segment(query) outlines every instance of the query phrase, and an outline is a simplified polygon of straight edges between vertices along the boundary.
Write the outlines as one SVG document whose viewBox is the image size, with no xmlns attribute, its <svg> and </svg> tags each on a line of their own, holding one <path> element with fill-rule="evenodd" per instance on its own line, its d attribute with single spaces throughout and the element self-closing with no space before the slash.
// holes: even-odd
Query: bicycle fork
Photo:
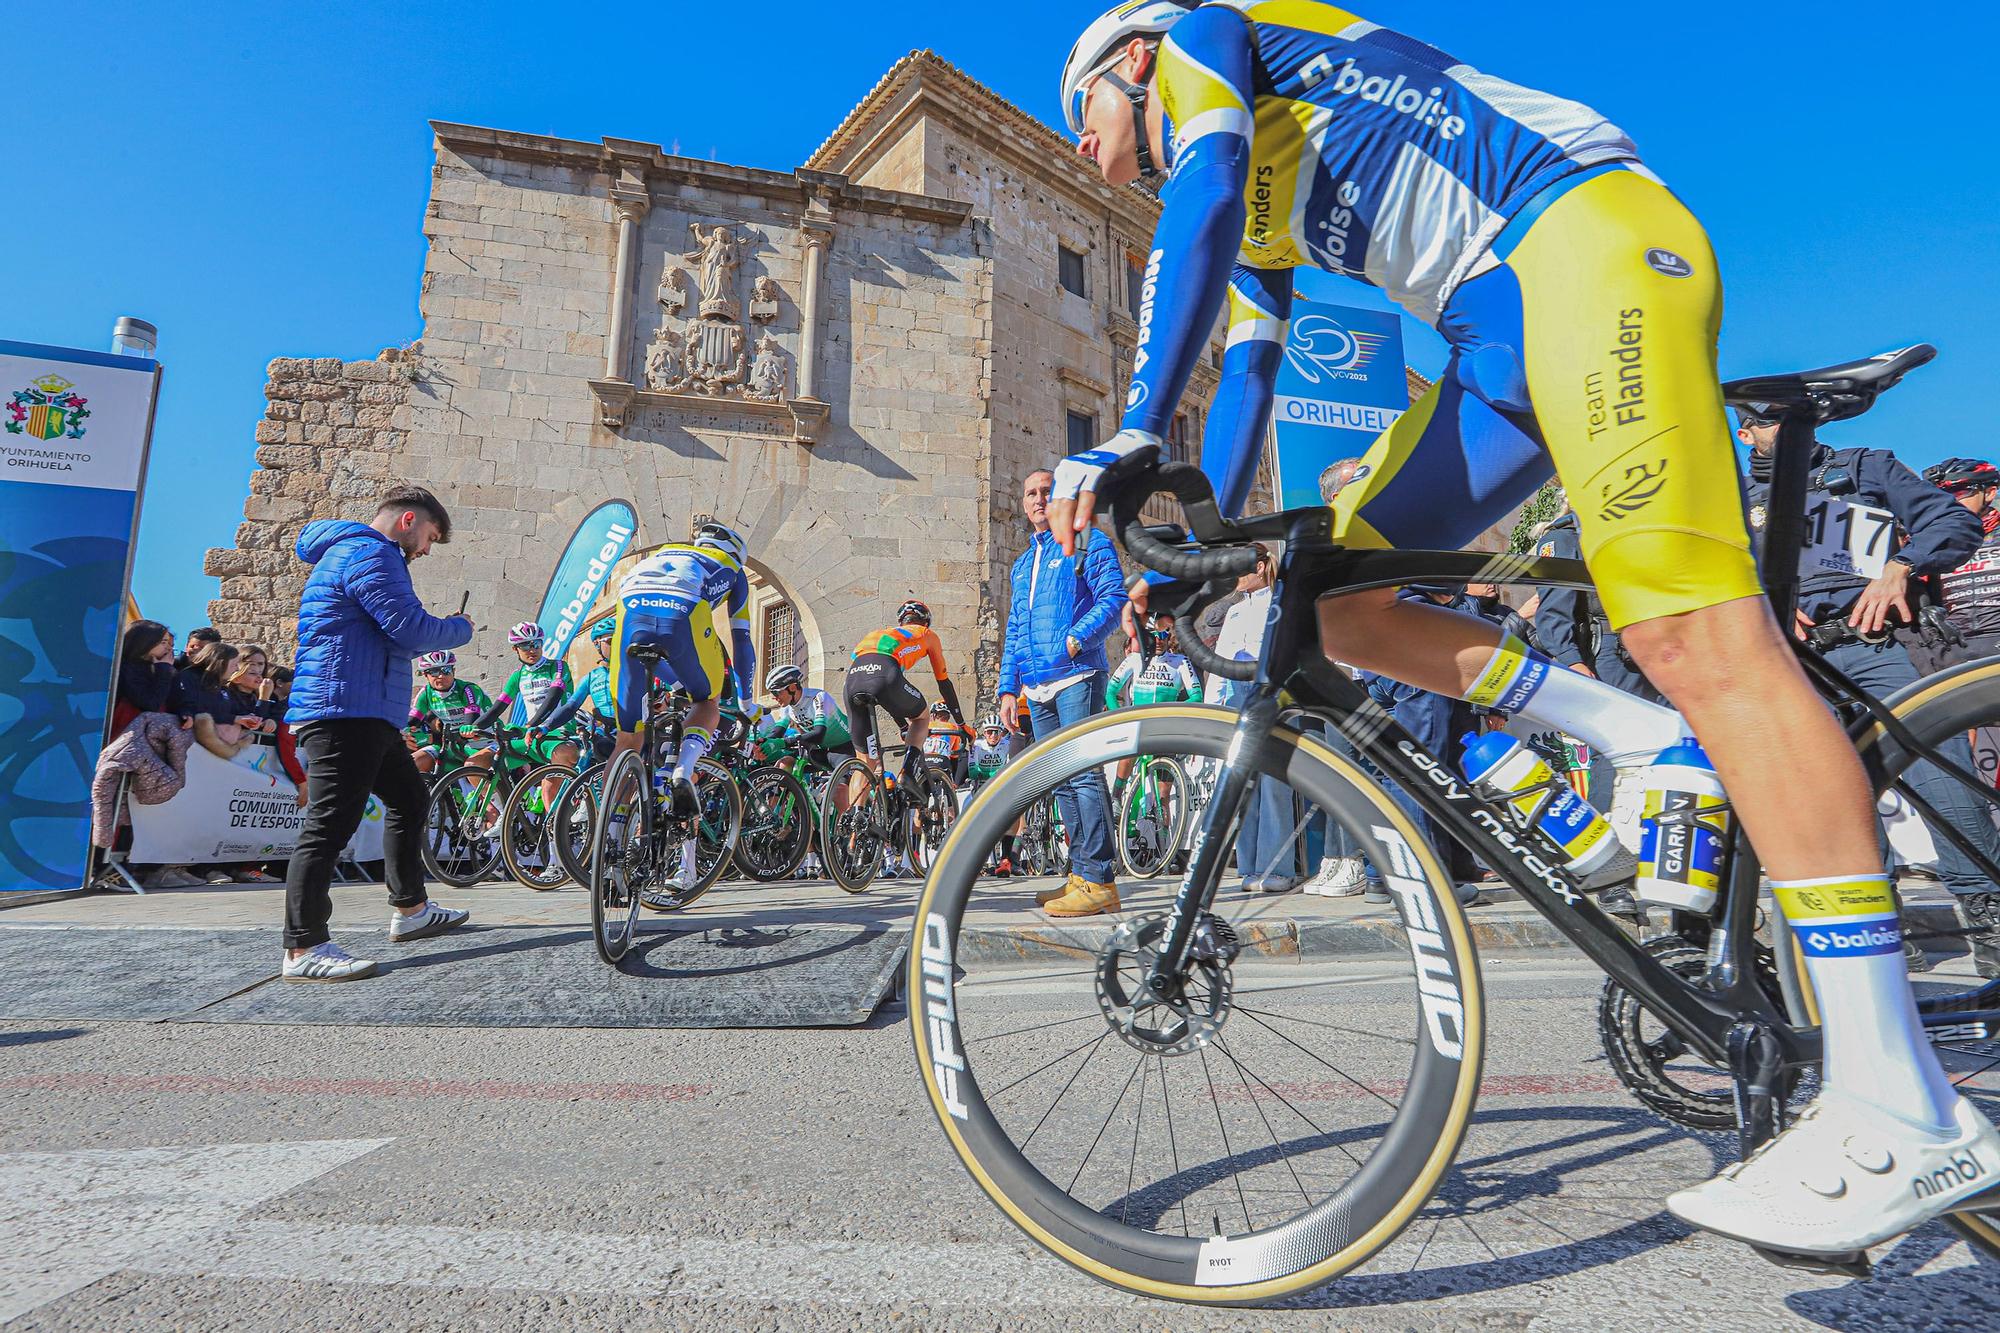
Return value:
<svg viewBox="0 0 2000 1333">
<path fill-rule="evenodd" d="M 1278 749 L 1271 737 L 1279 722 L 1278 686 L 1265 681 L 1255 686 L 1236 723 L 1236 728 L 1169 917 L 1167 930 L 1147 981 L 1148 990 L 1162 999 L 1176 995 L 1196 923 L 1212 904 L 1233 833 L 1267 749 Z"/>
</svg>

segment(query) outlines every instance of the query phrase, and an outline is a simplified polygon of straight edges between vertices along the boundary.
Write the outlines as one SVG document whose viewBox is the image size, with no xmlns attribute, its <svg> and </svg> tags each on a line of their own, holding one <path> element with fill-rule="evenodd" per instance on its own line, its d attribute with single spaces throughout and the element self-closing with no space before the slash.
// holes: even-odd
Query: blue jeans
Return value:
<svg viewBox="0 0 2000 1333">
<path fill-rule="evenodd" d="M 1236 840 L 1237 867 L 1247 881 L 1268 880 L 1296 883 L 1299 877 L 1292 788 L 1274 778 L 1259 776 L 1251 786 L 1246 798 Z"/>
<path fill-rule="evenodd" d="M 1090 883 L 1110 883 L 1113 879 L 1113 846 L 1109 812 L 1109 795 L 1101 769 L 1093 767 L 1056 787 L 1057 804 L 1069 837 L 1071 872 Z M 1048 701 L 1027 700 L 1036 738 L 1046 738 L 1062 727 L 1080 722 L 1102 710 L 1104 685 L 1100 673 L 1095 672 L 1064 689 Z"/>
</svg>

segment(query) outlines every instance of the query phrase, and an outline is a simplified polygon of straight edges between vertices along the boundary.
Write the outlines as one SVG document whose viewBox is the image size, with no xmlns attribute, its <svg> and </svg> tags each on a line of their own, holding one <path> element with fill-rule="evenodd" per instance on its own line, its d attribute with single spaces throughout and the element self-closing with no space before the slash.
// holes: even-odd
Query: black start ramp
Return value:
<svg viewBox="0 0 2000 1333">
<path fill-rule="evenodd" d="M 56 1019 L 159 1020 L 186 1014 L 277 976 L 282 954 L 279 931 L 0 926 L 0 1018 L 24 1020 Z"/>
<path fill-rule="evenodd" d="M 905 927 L 715 925 L 704 929 L 678 921 L 645 928 L 617 970 L 598 958 L 587 928 L 466 928 L 410 945 L 389 944 L 383 932 L 336 933 L 337 941 L 355 955 L 379 961 L 378 977 L 349 983 L 315 984 L 275 981 L 178 1015 L 183 1021 L 294 1024 L 478 1027 L 730 1028 L 848 1026 L 866 1022 L 891 993 L 910 937 Z"/>
</svg>

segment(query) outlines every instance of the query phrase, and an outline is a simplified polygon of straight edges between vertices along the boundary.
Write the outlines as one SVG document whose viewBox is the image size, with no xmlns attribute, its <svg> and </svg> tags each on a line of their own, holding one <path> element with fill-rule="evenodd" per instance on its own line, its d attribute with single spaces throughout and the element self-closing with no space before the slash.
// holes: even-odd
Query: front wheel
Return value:
<svg viewBox="0 0 2000 1333">
<path fill-rule="evenodd" d="M 461 889 L 490 879 L 502 860 L 501 834 L 506 802 L 494 770 L 466 765 L 451 770 L 433 784 L 427 802 L 421 844 L 422 860 L 430 876 Z"/>
<path fill-rule="evenodd" d="M 1136 767 L 1132 776 L 1115 795 L 1116 843 L 1120 863 L 1128 877 L 1147 880 L 1164 874 L 1180 848 L 1189 817 L 1187 796 L 1191 788 L 1185 770 L 1171 758 L 1157 758 Z"/>
<path fill-rule="evenodd" d="M 501 844 L 503 859 L 510 874 L 522 885 L 541 892 L 556 889 L 571 878 L 557 847 L 555 838 L 554 803 L 547 799 L 544 784 L 557 785 L 556 801 L 560 801 L 564 785 L 575 778 L 575 770 L 567 765 L 547 764 L 533 769 L 516 785 L 508 799 L 503 816 Z"/>
<path fill-rule="evenodd" d="M 967 920 L 1007 910 L 1016 894 L 980 875 L 987 850 L 1054 787 L 1129 755 L 1223 758 L 1234 741 L 1236 715 L 1201 705 L 1165 705 L 1097 716 L 1040 741 L 970 803 L 936 863 L 918 907 L 906 979 L 912 1035 L 925 1090 L 952 1146 L 982 1189 L 1035 1241 L 1088 1274 L 1133 1293 L 1210 1304 L 1264 1303 L 1323 1284 L 1375 1256 L 1418 1214 L 1457 1154 L 1476 1098 L 1483 1050 L 1483 998 L 1476 956 L 1453 883 L 1412 821 L 1376 782 L 1316 738 L 1280 728 L 1258 769 L 1334 820 L 1384 872 L 1414 964 L 1391 973 L 1370 962 L 1367 1009 L 1357 1009 L 1356 968 L 1336 961 L 1309 967 L 1244 946 L 1224 918 L 1203 910 L 1187 960 L 1162 993 L 1145 986 L 1167 926 L 1165 913 L 1115 917 L 1079 965 L 1008 967 L 1003 950 L 959 948 Z"/>
</svg>

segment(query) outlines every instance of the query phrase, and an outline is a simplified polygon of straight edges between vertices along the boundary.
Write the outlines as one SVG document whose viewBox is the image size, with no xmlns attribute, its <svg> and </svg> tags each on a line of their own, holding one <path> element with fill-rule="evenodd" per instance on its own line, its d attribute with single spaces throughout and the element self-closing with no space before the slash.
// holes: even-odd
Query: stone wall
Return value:
<svg viewBox="0 0 2000 1333">
<path fill-rule="evenodd" d="M 271 360 L 267 369 L 265 418 L 256 425 L 256 462 L 234 548 L 209 550 L 204 571 L 220 579 L 219 597 L 210 603 L 211 622 L 229 642 L 263 644 L 280 660 L 290 660 L 295 644 L 296 612 L 308 568 L 293 554 L 298 533 L 309 520 L 340 517 L 367 520 L 380 493 L 403 476 L 411 397 L 422 371 L 421 349 L 387 349 L 375 360 L 344 363 L 336 358 Z"/>
<path fill-rule="evenodd" d="M 983 261 L 970 223 L 903 217 L 871 197 L 833 192 L 817 372 L 830 418 L 814 445 L 767 433 L 725 400 L 706 406 L 638 404 L 618 429 L 600 422 L 589 380 L 604 375 L 617 221 L 607 172 L 570 160 L 601 149 L 489 133 L 486 143 L 441 126 L 423 301 L 431 393 L 411 409 L 409 469 L 436 481 L 464 535 L 428 562 L 448 585 L 467 587 L 482 625 L 499 626 L 534 614 L 556 554 L 582 514 L 606 498 L 630 499 L 639 514 L 641 547 L 686 539 L 698 514 L 730 523 L 748 536 L 757 570 L 797 606 L 807 631 L 809 680 L 836 689 L 851 646 L 912 595 L 931 602 L 956 675 L 974 678 L 980 614 L 982 399 L 986 377 Z M 656 298 L 664 272 L 692 247 L 690 224 L 731 226 L 746 244 L 740 290 L 767 276 L 780 291 L 779 314 L 765 327 L 794 359 L 801 350 L 805 191 L 798 177 L 660 156 L 646 164 L 627 358 L 634 367 L 668 312 Z M 492 675 L 510 660 L 490 629 L 470 653 L 476 670 Z"/>
</svg>

